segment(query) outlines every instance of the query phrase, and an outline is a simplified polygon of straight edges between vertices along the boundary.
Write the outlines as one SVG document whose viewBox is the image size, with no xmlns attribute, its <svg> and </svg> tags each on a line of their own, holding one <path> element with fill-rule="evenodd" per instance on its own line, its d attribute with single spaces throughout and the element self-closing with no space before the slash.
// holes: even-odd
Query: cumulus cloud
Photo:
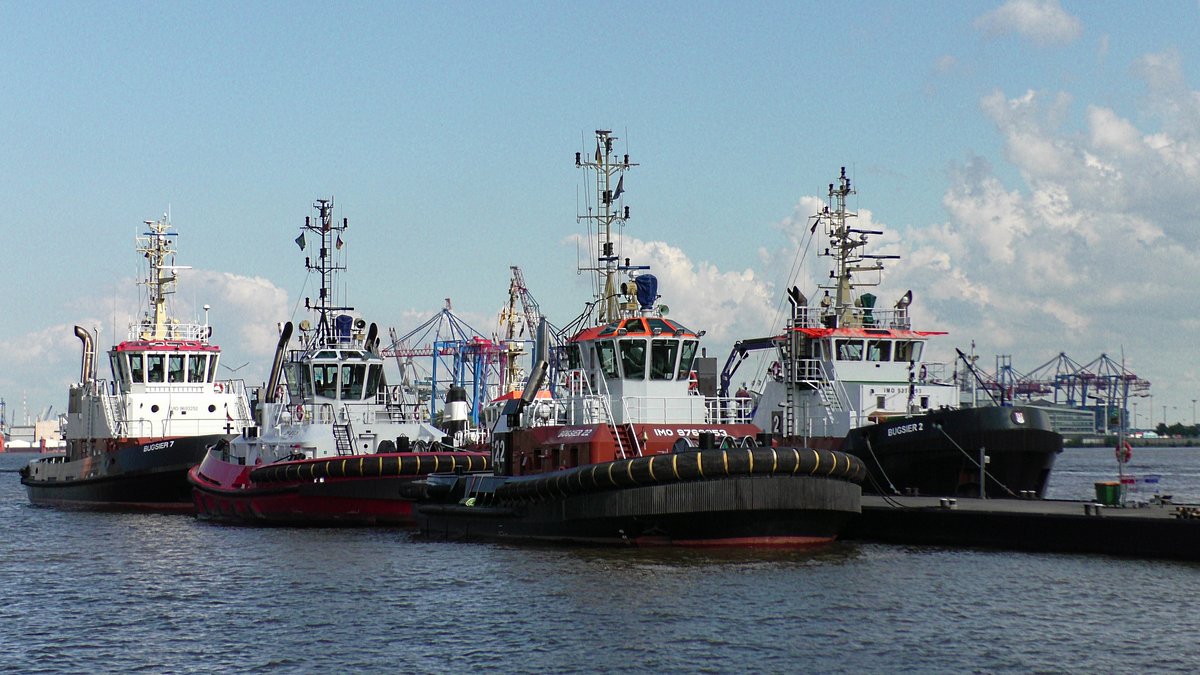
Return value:
<svg viewBox="0 0 1200 675">
<path fill-rule="evenodd" d="M 702 343 L 711 355 L 722 359 L 736 340 L 767 333 L 770 329 L 776 301 L 774 282 L 762 277 L 752 269 L 724 271 L 705 261 L 693 261 L 681 248 L 663 242 L 624 237 L 621 246 L 621 255 L 639 264 L 648 264 L 659 281 L 660 303 L 669 306 L 669 316 L 694 330 L 707 331 Z M 567 241 L 573 246 L 580 237 L 571 237 Z"/>
<path fill-rule="evenodd" d="M 143 314 L 147 303 L 143 287 L 129 279 L 119 285 L 118 295 L 78 296 L 71 305 L 79 308 L 79 318 L 69 324 L 34 327 L 25 335 L 0 343 L 0 351 L 9 356 L 7 369 L 0 377 L 2 392 L 24 392 L 30 402 L 52 402 L 60 413 L 65 408 L 68 385 L 80 377 L 81 342 L 75 337 L 73 327 L 78 324 L 97 335 L 98 375 L 108 378 L 106 352 L 115 343 L 127 339 L 130 324 Z M 214 329 L 213 342 L 222 348 L 222 363 L 229 369 L 221 376 L 243 378 L 252 386 L 264 380 L 278 337 L 276 322 L 288 319 L 290 310 L 286 293 L 266 279 L 206 270 L 193 269 L 180 272 L 179 292 L 170 297 L 170 314 L 183 322 L 201 322 L 205 319 L 204 304 L 210 305 L 208 318 Z"/>
<path fill-rule="evenodd" d="M 1101 104 L 1076 107 L 1067 93 L 1030 91 L 1008 96 L 996 91 L 982 98 L 980 108 L 996 127 L 1008 165 L 999 169 L 980 157 L 969 157 L 954 168 L 943 201 L 949 221 L 905 230 L 899 248 L 903 257 L 887 280 L 918 289 L 913 311 L 929 327 L 949 330 L 948 344 L 961 347 L 976 339 L 981 354 L 1011 354 L 1015 368 L 1028 371 L 1062 351 L 1084 364 L 1105 353 L 1117 360 L 1123 350 L 1129 367 L 1154 383 L 1154 395 L 1185 400 L 1194 397 L 1200 376 L 1189 355 L 1195 350 L 1184 326 L 1197 324 L 1186 281 L 1200 275 L 1200 264 L 1193 252 L 1200 243 L 1200 207 L 1194 197 L 1200 174 L 1200 94 L 1189 89 L 1177 54 L 1170 52 L 1140 57 L 1134 69 L 1146 91 L 1144 115 L 1138 123 Z"/>
<path fill-rule="evenodd" d="M 1057 0 L 1010 0 L 1003 5 L 977 18 L 973 25 L 987 36 L 1016 34 L 1039 46 L 1050 46 L 1070 44 L 1082 35 L 1082 23 L 1078 18 L 1066 12 Z"/>
</svg>

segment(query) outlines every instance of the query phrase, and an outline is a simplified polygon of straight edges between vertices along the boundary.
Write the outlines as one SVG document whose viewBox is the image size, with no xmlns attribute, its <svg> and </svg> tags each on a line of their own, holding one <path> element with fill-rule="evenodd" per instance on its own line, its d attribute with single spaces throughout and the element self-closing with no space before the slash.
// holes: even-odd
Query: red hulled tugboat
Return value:
<svg viewBox="0 0 1200 675">
<path fill-rule="evenodd" d="M 283 326 L 269 382 L 257 410 L 257 424 L 229 442 L 218 443 L 189 474 L 197 514 L 200 519 L 242 523 L 301 525 L 407 525 L 412 523 L 411 483 L 434 471 L 480 471 L 489 468 L 489 453 L 464 451 L 453 447 L 454 437 L 466 424 L 464 391 L 450 390 L 443 431 L 425 422 L 421 407 L 387 384 L 375 324 L 368 325 L 347 306 L 335 306 L 335 274 L 346 267 L 335 258 L 343 247 L 346 221 L 334 222 L 332 200 L 317 200 L 317 221 L 307 218 L 297 244 L 314 235 L 320 243 L 317 260 L 306 259 L 306 269 L 321 277 L 317 303 L 307 302 L 317 322 L 300 321 L 300 348 L 288 350 L 293 328 L 290 322 Z"/>
<path fill-rule="evenodd" d="M 434 538 L 560 541 L 707 546 L 752 545 L 799 546 L 830 542 L 858 511 L 864 467 L 857 458 L 839 452 L 795 447 L 774 447 L 751 421 L 748 399 L 702 397 L 690 389 L 690 377 L 701 334 L 668 317 L 658 303 L 657 280 L 646 267 L 621 264 L 612 234 L 629 216 L 629 209 L 618 204 L 624 190 L 623 173 L 636 165 L 614 155 L 611 132 L 599 130 L 594 160 L 577 153 L 576 164 L 594 178 L 597 200 L 580 219 L 596 227 L 598 259 L 593 272 L 595 298 L 552 353 L 547 345 L 539 347 L 533 374 L 520 397 L 507 401 L 492 434 L 493 473 L 461 476 L 442 473 L 428 478 L 426 496 L 416 511 L 421 533 Z M 547 399 L 537 395 L 547 382 L 554 394 Z"/>
<path fill-rule="evenodd" d="M 37 459 L 21 470 L 21 479 L 33 504 L 86 508 L 138 509 L 191 512 L 192 506 L 186 472 L 201 460 L 207 447 L 234 436 L 251 420 L 244 384 L 239 380 L 217 380 L 220 349 L 209 341 L 212 330 L 208 324 L 182 323 L 168 315 L 167 298 L 176 288 L 173 233 L 168 232 L 167 219 L 147 223 L 150 231 L 137 238 L 137 250 L 148 263 L 149 312 L 131 326 L 130 337 L 110 350 L 111 382 L 97 377 L 95 339 L 91 332 L 78 326 L 74 330 L 83 345 L 80 383 L 71 385 L 64 432 L 66 453 Z"/>
</svg>

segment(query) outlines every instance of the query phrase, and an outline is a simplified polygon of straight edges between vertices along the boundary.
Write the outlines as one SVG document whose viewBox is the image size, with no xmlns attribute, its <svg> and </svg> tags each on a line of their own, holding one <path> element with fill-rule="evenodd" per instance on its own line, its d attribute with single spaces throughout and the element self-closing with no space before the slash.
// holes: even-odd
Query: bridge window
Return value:
<svg viewBox="0 0 1200 675">
<path fill-rule="evenodd" d="M 689 379 L 698 345 L 698 341 L 694 340 L 685 340 L 682 345 L 678 371 L 676 379 L 681 380 L 685 380 Z"/>
<path fill-rule="evenodd" d="M 309 375 L 309 371 L 303 364 L 297 363 L 290 363 L 286 365 L 285 377 L 289 395 L 294 402 L 298 402 L 312 395 L 312 383 Z"/>
<path fill-rule="evenodd" d="M 675 374 L 676 359 L 678 354 L 679 341 L 671 339 L 654 339 L 652 343 L 650 371 L 650 380 L 672 380 Z"/>
<path fill-rule="evenodd" d="M 606 378 L 615 378 L 618 376 L 616 362 L 614 344 L 610 341 L 602 341 L 596 343 L 596 351 L 600 366 L 603 373 Z"/>
<path fill-rule="evenodd" d="M 128 391 L 129 376 L 126 367 L 126 361 L 123 354 L 110 353 L 110 363 L 113 373 L 114 380 L 118 383 L 121 390 Z"/>
<path fill-rule="evenodd" d="M 185 355 L 181 354 L 173 354 L 168 357 L 168 381 L 172 383 L 180 383 L 184 381 L 184 365 Z"/>
<path fill-rule="evenodd" d="M 646 339 L 621 339 L 620 344 L 622 368 L 625 379 L 634 380 L 646 380 Z"/>
<path fill-rule="evenodd" d="M 883 340 L 869 340 L 867 343 L 867 361 L 890 361 L 891 341 Z"/>
<path fill-rule="evenodd" d="M 374 397 L 380 388 L 383 368 L 381 364 L 371 364 L 369 367 L 365 393 L 366 397 Z M 385 387 L 387 382 L 382 382 Z"/>
<path fill-rule="evenodd" d="M 895 347 L 894 360 L 900 362 L 915 362 L 920 360 L 923 346 L 923 342 L 919 341 L 897 341 Z"/>
<path fill-rule="evenodd" d="M 568 370 L 574 370 L 582 368 L 582 361 L 579 344 L 568 345 L 565 351 L 567 359 L 567 366 Z"/>
<path fill-rule="evenodd" d="M 861 340 L 843 340 L 835 340 L 837 351 L 837 359 L 841 361 L 861 361 L 863 357 L 863 344 Z"/>
<path fill-rule="evenodd" d="M 332 364 L 322 364 L 318 363 L 313 365 L 313 380 L 316 396 L 332 399 L 337 398 L 337 382 L 338 366 L 336 363 Z"/>
<path fill-rule="evenodd" d="M 205 377 L 207 360 L 207 355 L 203 354 L 193 354 L 188 357 L 188 362 L 187 381 L 190 383 L 201 383 L 205 381 Z"/>
<path fill-rule="evenodd" d="M 129 362 L 131 381 L 139 384 L 145 382 L 143 364 L 143 354 L 129 354 Z"/>
<path fill-rule="evenodd" d="M 341 398 L 344 400 L 362 400 L 363 388 L 365 380 L 366 368 L 366 364 L 359 364 L 351 365 L 347 364 L 342 366 L 342 385 Z"/>
<path fill-rule="evenodd" d="M 209 358 L 207 376 L 207 381 L 211 383 L 215 381 L 218 369 L 219 354 L 211 354 Z"/>
<path fill-rule="evenodd" d="M 146 355 L 147 367 L 147 382 L 152 383 L 162 383 L 165 379 L 165 362 L 164 355 L 151 353 Z"/>
</svg>

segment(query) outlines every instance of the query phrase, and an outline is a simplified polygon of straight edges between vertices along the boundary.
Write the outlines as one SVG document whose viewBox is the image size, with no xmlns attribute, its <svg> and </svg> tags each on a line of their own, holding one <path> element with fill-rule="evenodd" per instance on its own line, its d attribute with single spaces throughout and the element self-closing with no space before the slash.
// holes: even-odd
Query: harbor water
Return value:
<svg viewBox="0 0 1200 675">
<path fill-rule="evenodd" d="M 1087 555 L 1059 555 L 843 542 L 816 551 L 625 549 L 514 546 L 423 542 L 401 529 L 249 528 L 214 525 L 187 516 L 70 512 L 29 506 L 15 470 L 32 456 L 0 455 L 0 645 L 0 671 L 25 673 L 240 672 L 778 672 L 1194 672 L 1200 668 L 1200 645 L 1193 636 L 1193 598 L 1200 596 L 1200 564 Z M 1159 477 L 1156 487 L 1179 502 L 1200 502 L 1200 449 L 1137 449 L 1128 472 Z M 1090 500 L 1097 481 L 1117 479 L 1112 449 L 1067 449 L 1057 462 L 1048 497 Z"/>
</svg>

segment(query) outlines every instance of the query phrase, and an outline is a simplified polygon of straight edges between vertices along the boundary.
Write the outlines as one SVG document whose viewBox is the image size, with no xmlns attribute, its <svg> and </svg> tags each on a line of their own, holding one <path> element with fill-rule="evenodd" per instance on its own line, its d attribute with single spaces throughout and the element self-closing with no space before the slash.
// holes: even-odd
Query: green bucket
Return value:
<svg viewBox="0 0 1200 675">
<path fill-rule="evenodd" d="M 1095 485 L 1096 498 L 1097 502 L 1107 506 L 1115 506 L 1119 504 L 1120 500 L 1120 483 L 1113 481 L 1106 481 L 1104 482 L 1096 482 Z"/>
</svg>

